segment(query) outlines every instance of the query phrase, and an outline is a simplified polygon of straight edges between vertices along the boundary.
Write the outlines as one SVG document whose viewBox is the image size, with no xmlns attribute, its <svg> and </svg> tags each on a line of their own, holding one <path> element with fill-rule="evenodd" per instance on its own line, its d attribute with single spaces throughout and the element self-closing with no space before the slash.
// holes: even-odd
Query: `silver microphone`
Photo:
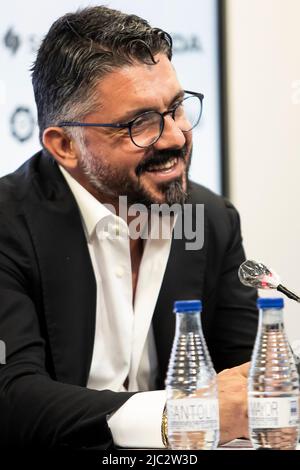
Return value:
<svg viewBox="0 0 300 470">
<path fill-rule="evenodd" d="M 244 285 L 261 289 L 275 289 L 287 296 L 289 298 L 298 302 L 300 302 L 300 298 L 294 293 L 289 290 L 280 283 L 280 279 L 278 275 L 272 270 L 268 268 L 262 263 L 251 260 L 247 260 L 241 264 L 238 271 L 238 275 L 240 280 Z"/>
</svg>

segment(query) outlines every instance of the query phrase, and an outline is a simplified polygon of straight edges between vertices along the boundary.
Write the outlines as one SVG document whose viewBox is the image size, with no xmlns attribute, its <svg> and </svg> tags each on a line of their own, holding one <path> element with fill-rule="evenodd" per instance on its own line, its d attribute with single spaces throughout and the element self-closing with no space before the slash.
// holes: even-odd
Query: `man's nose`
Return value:
<svg viewBox="0 0 300 470">
<path fill-rule="evenodd" d="M 166 115 L 164 119 L 165 119 L 164 124 L 164 128 L 162 134 L 158 140 L 154 145 L 155 149 L 174 148 L 182 148 L 186 142 L 186 137 L 183 131 L 180 130 L 180 129 L 174 120 L 171 115 Z"/>
</svg>

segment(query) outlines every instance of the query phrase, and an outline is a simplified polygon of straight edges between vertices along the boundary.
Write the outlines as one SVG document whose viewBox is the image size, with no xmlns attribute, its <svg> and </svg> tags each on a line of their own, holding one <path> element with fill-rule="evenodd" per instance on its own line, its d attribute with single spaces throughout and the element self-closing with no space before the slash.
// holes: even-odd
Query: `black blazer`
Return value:
<svg viewBox="0 0 300 470">
<path fill-rule="evenodd" d="M 40 152 L 15 172 L 0 180 L 0 339 L 6 342 L 7 363 L 0 368 L 0 445 L 79 448 L 102 449 L 112 445 L 112 437 L 106 422 L 106 415 L 121 406 L 132 394 L 90 390 L 86 388 L 93 351 L 96 301 L 96 284 L 78 208 L 76 202 L 54 160 Z M 153 324 L 160 370 L 157 388 L 163 388 L 165 375 L 174 334 L 173 301 L 179 299 L 202 299 L 204 306 L 202 317 L 203 329 L 216 371 L 249 361 L 257 328 L 256 292 L 240 285 L 237 276 L 237 268 L 244 259 L 238 214 L 229 202 L 198 185 L 191 184 L 189 202 L 205 204 L 205 245 L 200 251 L 185 251 L 185 240 L 173 240 L 169 259 L 153 318 Z"/>
</svg>

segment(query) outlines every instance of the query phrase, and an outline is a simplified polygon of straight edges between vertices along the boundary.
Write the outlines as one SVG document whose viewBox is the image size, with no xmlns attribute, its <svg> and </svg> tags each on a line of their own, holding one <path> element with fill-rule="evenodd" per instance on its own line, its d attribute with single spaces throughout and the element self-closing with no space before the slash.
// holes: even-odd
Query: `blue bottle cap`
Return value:
<svg viewBox="0 0 300 470">
<path fill-rule="evenodd" d="M 282 309 L 284 306 L 284 302 L 283 298 L 258 298 L 257 301 L 257 307 L 261 309 L 274 308 Z"/>
<path fill-rule="evenodd" d="M 190 312 L 201 311 L 202 309 L 202 304 L 201 300 L 188 300 L 186 301 L 175 301 L 174 304 L 174 313 L 183 312 L 187 313 Z"/>
</svg>

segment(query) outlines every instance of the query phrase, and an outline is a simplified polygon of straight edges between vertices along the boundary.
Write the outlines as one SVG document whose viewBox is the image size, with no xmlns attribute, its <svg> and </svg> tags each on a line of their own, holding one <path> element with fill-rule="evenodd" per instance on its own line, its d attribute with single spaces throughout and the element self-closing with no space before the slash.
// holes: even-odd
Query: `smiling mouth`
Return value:
<svg viewBox="0 0 300 470">
<path fill-rule="evenodd" d="M 172 157 L 164 163 L 150 163 L 145 169 L 143 173 L 146 177 L 150 179 L 154 184 L 167 183 L 171 181 L 182 177 L 185 171 L 186 165 L 184 159 L 177 157 Z"/>
<path fill-rule="evenodd" d="M 176 166 L 178 163 L 178 157 L 174 157 L 170 159 L 167 162 L 158 164 L 151 164 L 147 167 L 146 172 L 154 173 L 157 172 L 161 172 L 165 173 L 172 172 L 172 171 Z"/>
</svg>

